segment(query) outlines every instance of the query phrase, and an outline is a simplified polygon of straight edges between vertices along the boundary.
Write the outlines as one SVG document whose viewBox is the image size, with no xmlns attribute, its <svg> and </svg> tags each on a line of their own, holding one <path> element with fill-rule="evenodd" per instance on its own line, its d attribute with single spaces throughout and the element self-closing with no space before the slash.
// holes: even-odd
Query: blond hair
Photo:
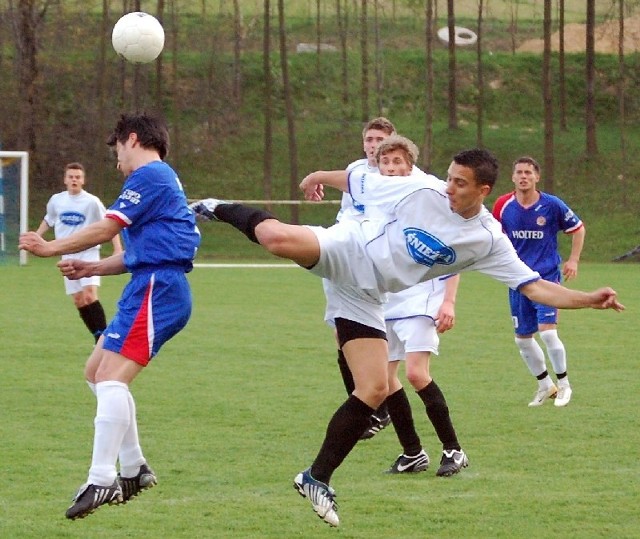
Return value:
<svg viewBox="0 0 640 539">
<path fill-rule="evenodd" d="M 375 154 L 376 162 L 379 162 L 382 156 L 394 150 L 401 150 L 405 155 L 407 162 L 412 166 L 416 164 L 419 154 L 419 149 L 411 140 L 403 136 L 395 134 L 392 134 L 380 143 L 377 148 Z"/>
</svg>

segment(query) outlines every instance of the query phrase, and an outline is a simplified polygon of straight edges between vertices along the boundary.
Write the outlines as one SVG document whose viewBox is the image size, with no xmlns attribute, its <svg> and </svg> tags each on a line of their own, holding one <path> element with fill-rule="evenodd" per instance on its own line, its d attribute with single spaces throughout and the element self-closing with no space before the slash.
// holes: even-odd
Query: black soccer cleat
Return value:
<svg viewBox="0 0 640 539">
<path fill-rule="evenodd" d="M 409 456 L 402 454 L 399 456 L 393 464 L 385 473 L 395 474 L 412 473 L 416 473 L 424 471 L 428 468 L 430 461 L 427 453 L 422 449 L 416 456 Z"/>
<path fill-rule="evenodd" d="M 110 486 L 102 486 L 86 483 L 81 486 L 74 498 L 72 504 L 67 510 L 65 514 L 66 518 L 73 520 L 83 518 L 94 512 L 99 507 L 106 504 L 110 505 L 123 503 L 123 494 L 120 486 L 117 480 Z"/>
<path fill-rule="evenodd" d="M 381 418 L 373 414 L 370 419 L 371 419 L 371 424 L 369 428 L 360 436 L 360 440 L 365 440 L 370 439 L 378 433 L 387 427 L 391 423 L 391 419 L 388 414 L 384 417 Z"/>
<path fill-rule="evenodd" d="M 157 484 L 157 477 L 151 468 L 146 464 L 141 465 L 138 474 L 134 477 L 129 478 L 118 476 L 118 482 L 122 491 L 123 502 L 124 504 L 144 490 L 151 488 Z"/>
<path fill-rule="evenodd" d="M 467 457 L 463 450 L 444 450 L 442 458 L 441 457 L 440 467 L 436 473 L 437 476 L 446 477 L 456 474 L 462 470 L 460 469 L 467 467 L 469 462 Z"/>
</svg>

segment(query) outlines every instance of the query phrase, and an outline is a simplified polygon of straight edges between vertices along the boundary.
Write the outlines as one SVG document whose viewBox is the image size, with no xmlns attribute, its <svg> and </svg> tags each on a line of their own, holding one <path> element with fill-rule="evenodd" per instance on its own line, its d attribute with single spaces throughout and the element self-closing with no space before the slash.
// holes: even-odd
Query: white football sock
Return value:
<svg viewBox="0 0 640 539">
<path fill-rule="evenodd" d="M 522 338 L 515 336 L 515 342 L 518 347 L 521 356 L 528 368 L 531 374 L 536 378 L 546 370 L 545 358 L 544 353 L 535 338 Z M 545 388 L 550 386 L 550 379 L 548 376 L 544 379 L 539 381 L 539 388 Z"/>
<path fill-rule="evenodd" d="M 134 477 L 138 474 L 140 466 L 146 462 L 141 449 L 139 442 L 136 413 L 136 408 L 135 401 L 130 391 L 128 391 L 128 396 L 130 419 L 129 427 L 124 436 L 119 454 L 120 466 L 120 473 L 122 477 Z"/>
<path fill-rule="evenodd" d="M 96 416 L 94 421 L 95 429 L 92 463 L 89 472 L 88 483 L 104 486 L 111 485 L 116 478 L 116 463 L 123 438 L 130 425 L 130 416 L 127 384 L 115 380 L 96 383 L 97 407 Z"/>
<path fill-rule="evenodd" d="M 567 370 L 566 351 L 563 342 L 559 339 L 557 330 L 547 330 L 540 332 L 540 336 L 546 347 L 547 353 L 555 373 L 560 374 L 565 373 Z M 564 377 L 558 382 L 568 384 L 568 377 Z"/>
<path fill-rule="evenodd" d="M 96 395 L 96 387 L 95 383 L 86 380 L 86 382 L 89 388 L 94 395 Z"/>
</svg>

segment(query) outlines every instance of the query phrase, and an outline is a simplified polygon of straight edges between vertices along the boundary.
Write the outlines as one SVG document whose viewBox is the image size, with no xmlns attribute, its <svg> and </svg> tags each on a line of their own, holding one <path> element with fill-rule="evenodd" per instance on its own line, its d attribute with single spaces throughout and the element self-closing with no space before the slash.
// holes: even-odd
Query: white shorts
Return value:
<svg viewBox="0 0 640 539">
<path fill-rule="evenodd" d="M 439 338 L 434 320 L 427 316 L 416 316 L 416 317 L 387 321 L 386 328 L 389 352 L 389 361 L 395 361 L 404 360 L 407 353 L 412 352 L 430 352 L 438 355 Z"/>
<path fill-rule="evenodd" d="M 71 280 L 63 276 L 66 293 L 68 295 L 72 295 L 82 291 L 84 287 L 91 286 L 100 286 L 101 281 L 100 276 L 91 276 L 93 277 L 82 278 L 78 280 Z M 100 254 L 98 250 L 93 249 L 91 250 L 85 251 L 78 253 L 63 256 L 62 259 L 77 259 L 90 262 L 94 262 L 100 260 Z"/>
<path fill-rule="evenodd" d="M 370 327 L 385 331 L 385 326 L 383 308 L 387 295 L 379 291 L 372 263 L 364 250 L 364 242 L 359 223 L 354 221 L 345 221 L 329 228 L 311 226 L 307 227 L 316 234 L 320 245 L 320 258 L 317 264 L 308 271 L 331 281 L 324 285 L 327 302 L 325 321 L 341 318 L 357 322 Z"/>
</svg>

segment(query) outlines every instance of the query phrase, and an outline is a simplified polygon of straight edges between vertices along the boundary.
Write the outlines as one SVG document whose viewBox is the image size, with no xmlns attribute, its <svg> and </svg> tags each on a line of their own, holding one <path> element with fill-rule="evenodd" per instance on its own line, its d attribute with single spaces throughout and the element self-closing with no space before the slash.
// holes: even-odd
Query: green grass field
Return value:
<svg viewBox="0 0 640 539">
<path fill-rule="evenodd" d="M 319 280 L 297 268 L 255 269 L 195 269 L 190 278 L 194 294 L 194 312 L 188 327 L 166 346 L 131 388 L 136 397 L 143 450 L 160 478 L 158 486 L 123 507 L 105 507 L 80 522 L 65 521 L 64 513 L 76 488 L 86 479 L 92 446 L 94 399 L 82 379 L 83 365 L 92 341 L 65 293 L 53 261 L 32 259 L 27 267 L 0 267 L 2 277 L 0 427 L 0 538 L 261 538 L 265 537 L 424 538 L 639 537 L 640 467 L 638 463 L 640 390 L 638 374 L 638 265 L 584 264 L 575 285 L 588 290 L 608 283 L 618 290 L 627 312 L 570 311 L 562 314 L 560 331 L 568 350 L 574 398 L 566 409 L 526 407 L 535 387 L 513 343 L 505 288 L 483 276 L 463 274 L 457 309 L 458 327 L 443 337 L 440 356 L 433 361 L 432 373 L 445 393 L 462 444 L 470 459 L 470 467 L 454 478 L 435 478 L 436 463 L 425 473 L 403 478 L 382 474 L 401 450 L 391 427 L 370 441 L 360 443 L 334 475 L 342 524 L 336 531 L 323 524 L 290 486 L 294 475 L 309 464 L 319 448 L 329 416 L 345 397 L 336 363 L 332 332 L 322 323 L 323 297 Z M 433 461 L 439 460 L 440 447 L 416 395 L 409 391 L 419 432 Z M 127 276 L 104 278 L 100 296 L 110 317 Z"/>
</svg>

